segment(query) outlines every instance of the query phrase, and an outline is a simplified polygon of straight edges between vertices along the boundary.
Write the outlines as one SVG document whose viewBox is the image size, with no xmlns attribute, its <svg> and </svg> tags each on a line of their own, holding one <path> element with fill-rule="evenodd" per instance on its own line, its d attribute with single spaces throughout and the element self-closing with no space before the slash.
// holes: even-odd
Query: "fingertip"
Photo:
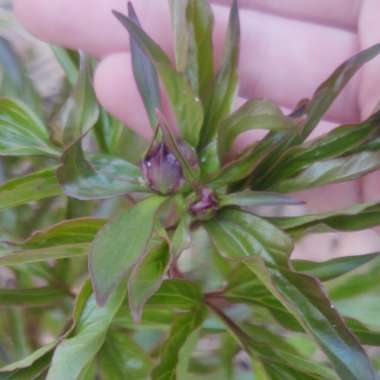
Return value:
<svg viewBox="0 0 380 380">
<path fill-rule="evenodd" d="M 129 53 L 118 53 L 105 57 L 98 65 L 94 77 L 94 86 L 99 102 L 112 114 L 145 138 L 151 138 L 152 132 L 144 106 L 134 80 Z"/>
<path fill-rule="evenodd" d="M 380 57 L 378 56 L 365 65 L 362 70 L 359 91 L 359 97 L 358 99 L 361 111 L 362 118 L 367 118 L 373 111 L 380 97 Z M 358 26 L 360 46 L 362 50 L 375 44 L 380 42 L 379 13 L 380 15 L 380 2 L 377 0 L 366 0 L 363 3 L 359 19 L 359 28 Z"/>
</svg>

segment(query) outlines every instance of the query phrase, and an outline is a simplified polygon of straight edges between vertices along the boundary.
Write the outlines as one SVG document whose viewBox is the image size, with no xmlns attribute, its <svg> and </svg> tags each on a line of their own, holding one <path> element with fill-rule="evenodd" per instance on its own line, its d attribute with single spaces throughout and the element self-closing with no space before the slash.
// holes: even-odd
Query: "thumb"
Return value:
<svg viewBox="0 0 380 380">
<path fill-rule="evenodd" d="M 362 119 L 368 117 L 379 103 L 380 99 L 380 56 L 376 58 L 364 66 L 361 73 L 361 78 L 359 87 L 358 100 Z M 380 4 L 379 0 L 364 0 L 359 18 L 358 32 L 359 34 L 359 41 L 362 49 L 363 49 L 380 42 L 380 26 L 379 22 L 380 8 Z M 361 188 L 361 193 L 364 201 L 380 201 L 380 169 L 379 171 L 369 174 L 360 180 Z"/>
</svg>

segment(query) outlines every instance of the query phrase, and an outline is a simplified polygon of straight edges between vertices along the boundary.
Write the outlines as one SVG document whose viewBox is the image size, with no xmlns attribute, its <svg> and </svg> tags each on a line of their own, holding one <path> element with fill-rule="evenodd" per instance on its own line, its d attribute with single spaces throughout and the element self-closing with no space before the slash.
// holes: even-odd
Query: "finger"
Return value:
<svg viewBox="0 0 380 380">
<path fill-rule="evenodd" d="M 146 138 L 151 138 L 151 131 L 146 113 L 134 80 L 129 53 L 117 53 L 107 57 L 100 62 L 95 73 L 94 83 L 98 99 L 106 109 L 129 126 Z M 235 147 L 237 151 L 241 151 L 253 142 L 259 140 L 265 135 L 266 131 L 262 130 L 244 132 L 238 138 Z M 323 120 L 310 137 L 313 138 L 327 132 L 333 128 L 335 124 Z M 247 99 L 241 97 L 237 99 L 236 108 L 243 104 Z M 289 113 L 291 109 L 283 108 L 285 114 Z M 167 102 L 163 104 L 167 106 Z"/>
<path fill-rule="evenodd" d="M 379 250 L 380 243 L 380 239 L 373 230 L 365 230 L 346 233 L 333 233 L 315 234 L 307 235 L 297 243 L 295 249 L 292 254 L 292 259 L 300 258 L 319 261 L 326 260 L 336 257 L 340 257 L 350 255 L 358 255 L 370 252 L 375 252 Z"/>
<path fill-rule="evenodd" d="M 359 102 L 363 118 L 368 117 L 373 111 L 376 105 L 380 100 L 380 58 L 378 57 L 364 67 L 361 73 L 361 79 L 359 91 Z M 362 9 L 359 20 L 359 35 L 361 47 L 366 48 L 376 43 L 380 43 L 380 28 L 378 18 L 380 11 L 380 3 L 376 0 L 365 0 Z M 361 181 L 363 201 L 380 201 L 380 170 L 364 177 Z"/>
<path fill-rule="evenodd" d="M 308 0 L 306 3 L 305 0 L 283 0 L 279 1 L 257 0 L 239 0 L 239 6 L 254 9 L 275 14 L 289 18 L 293 18 L 347 29 L 356 31 L 359 11 L 363 0 Z M 231 4 L 231 0 L 214 0 L 215 3 L 228 5 Z"/>
<path fill-rule="evenodd" d="M 350 181 L 341 183 L 333 184 L 299 192 L 293 194 L 294 198 L 304 201 L 308 210 L 312 212 L 327 212 L 344 208 L 349 207 L 359 202 L 360 202 L 360 188 L 357 181 Z"/>
<path fill-rule="evenodd" d="M 147 116 L 142 102 L 133 78 L 130 57 L 129 53 L 118 53 L 105 58 L 99 65 L 95 73 L 95 78 L 94 82 L 97 95 L 100 101 L 106 109 L 115 115 L 127 125 L 145 137 L 150 138 L 152 134 Z M 344 183 L 331 185 L 307 191 L 296 193 L 295 197 L 306 202 L 307 208 L 311 211 L 317 211 L 322 212 L 341 208 L 348 207 L 360 201 L 360 190 L 358 182 L 351 181 Z M 262 138 L 266 131 L 251 131 L 241 135 L 236 146 L 237 150 L 242 150 L 249 144 Z M 326 133 L 336 125 L 323 121 L 319 126 L 314 133 L 315 137 L 321 134 Z M 247 99 L 240 98 L 237 102 L 237 106 L 243 104 Z M 284 114 L 290 111 L 283 108 Z"/>
<path fill-rule="evenodd" d="M 376 105 L 380 100 L 380 57 L 377 57 L 363 67 L 361 74 L 361 79 L 359 89 L 359 101 L 362 117 L 365 118 L 371 114 Z M 359 20 L 359 40 L 361 49 L 367 48 L 375 44 L 380 42 L 380 28 L 379 24 L 380 6 L 380 2 L 377 0 L 365 0 L 362 9 Z"/>
<path fill-rule="evenodd" d="M 242 42 L 240 65 L 241 95 L 248 97 L 262 97 L 271 99 L 280 104 L 291 108 L 301 97 L 310 97 L 319 84 L 334 70 L 336 66 L 353 54 L 358 48 L 355 34 L 345 30 L 298 21 L 250 10 L 241 10 Z M 16 0 L 15 5 L 16 12 L 30 30 L 41 38 L 75 48 L 81 48 L 100 55 L 128 49 L 128 39 L 125 31 L 112 16 L 110 12 L 112 8 L 125 11 L 125 0 L 76 0 Z M 160 44 L 169 52 L 172 46 L 171 39 L 169 9 L 166 0 L 134 1 L 134 3 L 144 28 Z M 357 80 L 353 80 L 330 110 L 328 116 L 343 122 L 356 120 L 358 116 L 356 101 Z M 214 42 L 220 57 L 228 16 L 228 8 L 215 6 L 216 26 Z"/>
<path fill-rule="evenodd" d="M 15 13 L 29 31 L 41 39 L 71 48 L 84 50 L 92 54 L 100 56 L 115 52 L 128 50 L 129 42 L 124 29 L 112 14 L 111 10 L 117 10 L 126 14 L 126 0 L 14 0 Z M 167 52 L 172 51 L 172 42 L 168 0 L 150 0 L 138 1 L 132 1 L 143 27 Z"/>
<path fill-rule="evenodd" d="M 145 138 L 151 137 L 151 130 L 149 124 L 149 120 L 146 113 L 135 82 L 133 76 L 130 57 L 130 53 L 121 53 L 108 56 L 97 67 L 94 78 L 94 85 L 97 96 L 101 104 L 111 113 Z"/>
</svg>

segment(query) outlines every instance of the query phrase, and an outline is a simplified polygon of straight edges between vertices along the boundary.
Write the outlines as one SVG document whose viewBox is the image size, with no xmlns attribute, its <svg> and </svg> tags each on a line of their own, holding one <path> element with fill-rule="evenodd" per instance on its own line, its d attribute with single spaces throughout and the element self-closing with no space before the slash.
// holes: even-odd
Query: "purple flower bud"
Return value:
<svg viewBox="0 0 380 380">
<path fill-rule="evenodd" d="M 202 188 L 199 193 L 197 200 L 193 202 L 190 206 L 190 210 L 193 215 L 199 219 L 206 219 L 210 217 L 217 210 L 218 204 L 217 199 L 214 194 L 210 189 L 206 188 Z"/>
<path fill-rule="evenodd" d="M 182 169 L 178 160 L 165 143 L 161 142 L 155 144 L 151 147 L 142 163 L 142 170 L 145 178 L 149 186 L 152 190 L 161 194 L 166 195 L 174 193 L 183 185 L 184 181 Z"/>
</svg>

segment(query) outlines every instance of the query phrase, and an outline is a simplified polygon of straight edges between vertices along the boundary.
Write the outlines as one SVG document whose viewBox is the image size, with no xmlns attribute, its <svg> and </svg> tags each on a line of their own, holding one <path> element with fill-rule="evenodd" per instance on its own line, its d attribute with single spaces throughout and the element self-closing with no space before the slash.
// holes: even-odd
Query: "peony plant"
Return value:
<svg viewBox="0 0 380 380">
<path fill-rule="evenodd" d="M 7 209 L 37 201 L 43 205 L 28 214 L 32 221 L 28 231 L 40 223 L 41 214 L 54 224 L 34 231 L 26 240 L 2 241 L 0 266 L 9 268 L 16 281 L 0 290 L 0 300 L 7 311 L 31 310 L 24 358 L 12 351 L 15 361 L 0 368 L 0 379 L 39 379 L 58 380 L 101 379 L 172 379 L 341 380 L 378 380 L 380 328 L 366 310 L 366 300 L 378 302 L 379 252 L 318 262 L 291 258 L 296 241 L 308 234 L 335 231 L 356 231 L 380 225 L 380 203 L 365 203 L 327 213 L 299 214 L 303 201 L 288 194 L 357 178 L 380 168 L 380 110 L 360 123 L 340 126 L 317 138 L 308 139 L 343 88 L 364 64 L 380 53 L 380 44 L 362 51 L 339 66 L 316 90 L 311 99 L 302 99 L 288 116 L 270 100 L 250 99 L 236 110 L 234 101 L 237 90 L 240 28 L 237 0 L 232 1 L 221 66 L 214 69 L 212 40 L 213 16 L 206 0 L 170 1 L 176 48 L 174 63 L 144 31 L 130 3 L 126 14 L 112 12 L 125 28 L 130 42 L 134 76 L 154 133 L 152 141 L 133 163 L 125 151 L 133 150 L 125 128 L 97 104 L 91 82 L 93 60 L 80 53 L 79 66 L 73 52 L 53 48 L 72 88 L 70 95 L 48 121 L 24 102 L 11 97 L 0 98 L 0 155 L 32 160 L 33 172 L 14 178 L 0 185 L 0 208 Z M 238 136 L 254 128 L 268 131 L 264 138 L 237 153 L 233 146 Z M 163 107 L 163 95 L 170 104 L 170 112 Z M 272 206 L 285 207 L 280 216 Z"/>
</svg>

